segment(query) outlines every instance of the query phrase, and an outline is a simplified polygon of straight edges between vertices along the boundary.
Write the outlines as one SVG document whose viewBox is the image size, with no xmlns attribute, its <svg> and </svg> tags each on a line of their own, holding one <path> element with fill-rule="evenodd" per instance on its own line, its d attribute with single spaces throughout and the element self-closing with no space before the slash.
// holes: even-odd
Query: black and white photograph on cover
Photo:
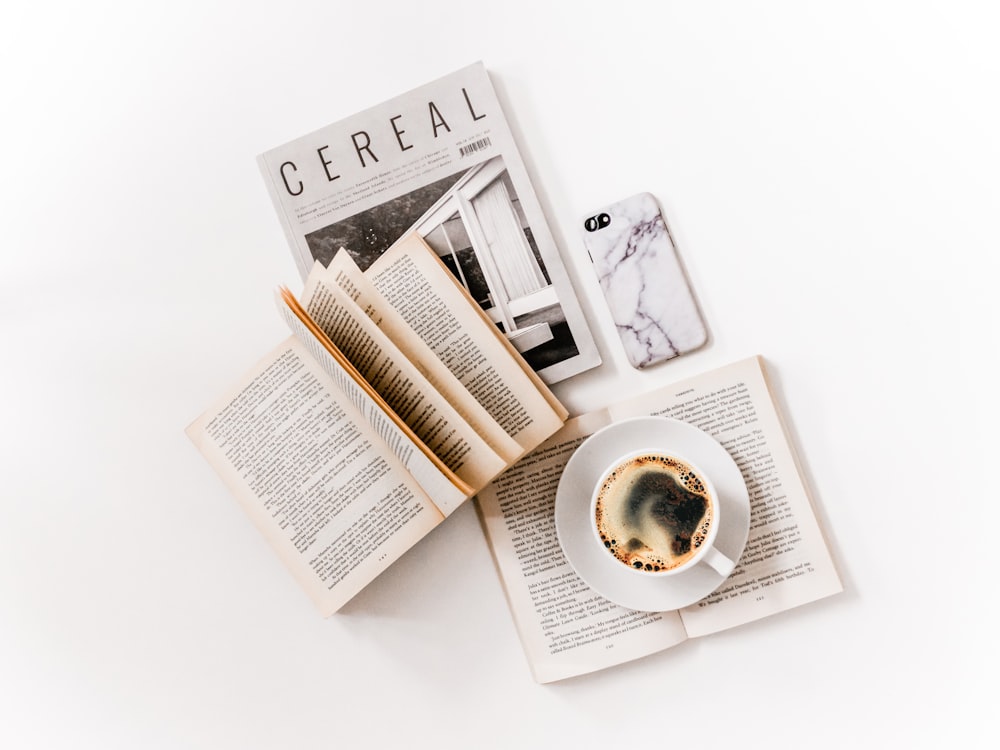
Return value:
<svg viewBox="0 0 1000 750">
<path fill-rule="evenodd" d="M 342 246 L 364 271 L 399 238 L 414 231 L 420 234 L 534 370 L 538 371 L 580 354 L 502 158 L 495 157 L 311 233 L 305 237 L 313 258 L 327 265 Z"/>
</svg>

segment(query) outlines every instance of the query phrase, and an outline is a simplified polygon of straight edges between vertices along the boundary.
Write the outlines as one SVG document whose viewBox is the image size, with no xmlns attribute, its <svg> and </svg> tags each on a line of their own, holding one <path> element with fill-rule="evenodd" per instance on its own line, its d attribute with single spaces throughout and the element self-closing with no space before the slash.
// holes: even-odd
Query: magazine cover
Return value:
<svg viewBox="0 0 1000 750">
<path fill-rule="evenodd" d="M 346 248 L 363 271 L 399 238 L 413 231 L 421 235 L 545 382 L 552 384 L 600 364 L 600 358 L 484 65 L 478 63 L 260 155 L 258 161 L 303 279 L 316 260 L 327 266 L 338 248 Z"/>
</svg>

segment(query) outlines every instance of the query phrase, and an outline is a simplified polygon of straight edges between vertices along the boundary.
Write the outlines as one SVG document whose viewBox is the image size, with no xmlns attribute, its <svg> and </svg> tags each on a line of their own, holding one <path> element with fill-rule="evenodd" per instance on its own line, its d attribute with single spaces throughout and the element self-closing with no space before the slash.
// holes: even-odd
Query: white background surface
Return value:
<svg viewBox="0 0 1000 750">
<path fill-rule="evenodd" d="M 0 747 L 190 748 L 607 746 L 621 742 L 724 747 L 956 746 L 961 738 L 992 746 L 997 683 L 996 554 L 998 190 L 1000 169 L 997 16 L 990 4 L 858 3 L 657 3 L 655 12 L 633 3 L 333 3 L 107 3 L 10 4 L 0 25 L 3 159 L 0 306 L 3 484 L 0 523 Z M 466 506 L 332 619 L 320 618 L 181 430 L 285 332 L 272 306 L 272 287 L 300 282 L 254 161 L 255 154 L 480 59 L 489 68 L 608 364 L 558 391 L 575 412 L 758 352 L 767 358 L 846 590 L 840 596 L 597 674 L 546 687 L 532 683 L 473 508 Z M 576 219 L 588 210 L 644 189 L 662 203 L 713 335 L 710 347 L 650 372 L 631 372 L 621 357 L 576 236 Z"/>
</svg>

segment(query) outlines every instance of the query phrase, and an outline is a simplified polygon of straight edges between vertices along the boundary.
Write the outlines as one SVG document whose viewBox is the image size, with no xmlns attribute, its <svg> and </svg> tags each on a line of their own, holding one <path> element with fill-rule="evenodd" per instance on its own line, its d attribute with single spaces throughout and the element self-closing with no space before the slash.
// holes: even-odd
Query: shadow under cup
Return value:
<svg viewBox="0 0 1000 750">
<path fill-rule="evenodd" d="M 721 521 L 718 496 L 708 476 L 686 458 L 660 451 L 639 451 L 627 455 L 614 462 L 602 475 L 594 490 L 590 508 L 591 525 L 597 541 L 610 557 L 634 573 L 647 576 L 669 576 L 688 570 L 700 563 L 706 563 L 724 578 L 731 573 L 736 564 L 713 547 Z"/>
</svg>

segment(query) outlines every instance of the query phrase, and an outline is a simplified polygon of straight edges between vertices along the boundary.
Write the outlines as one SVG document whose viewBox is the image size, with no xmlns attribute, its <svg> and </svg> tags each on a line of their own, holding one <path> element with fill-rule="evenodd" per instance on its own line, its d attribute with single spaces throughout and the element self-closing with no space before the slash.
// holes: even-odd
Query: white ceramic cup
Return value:
<svg viewBox="0 0 1000 750">
<path fill-rule="evenodd" d="M 727 557 L 714 546 L 722 520 L 720 502 L 715 488 L 707 474 L 691 461 L 675 453 L 652 449 L 631 452 L 619 458 L 607 467 L 594 489 L 590 505 L 590 524 L 595 541 L 610 560 L 637 575 L 659 577 L 675 575 L 687 571 L 700 564 L 708 565 L 723 577 L 729 576 L 735 566 L 735 562 Z M 693 554 L 681 564 L 662 570 L 648 570 L 644 567 L 633 567 L 610 551 L 609 544 L 601 536 L 597 521 L 598 500 L 605 485 L 613 475 L 642 457 L 653 457 L 652 471 L 672 473 L 668 468 L 656 468 L 655 459 L 673 460 L 684 464 L 701 480 L 711 507 L 711 521 L 703 539 Z"/>
</svg>

